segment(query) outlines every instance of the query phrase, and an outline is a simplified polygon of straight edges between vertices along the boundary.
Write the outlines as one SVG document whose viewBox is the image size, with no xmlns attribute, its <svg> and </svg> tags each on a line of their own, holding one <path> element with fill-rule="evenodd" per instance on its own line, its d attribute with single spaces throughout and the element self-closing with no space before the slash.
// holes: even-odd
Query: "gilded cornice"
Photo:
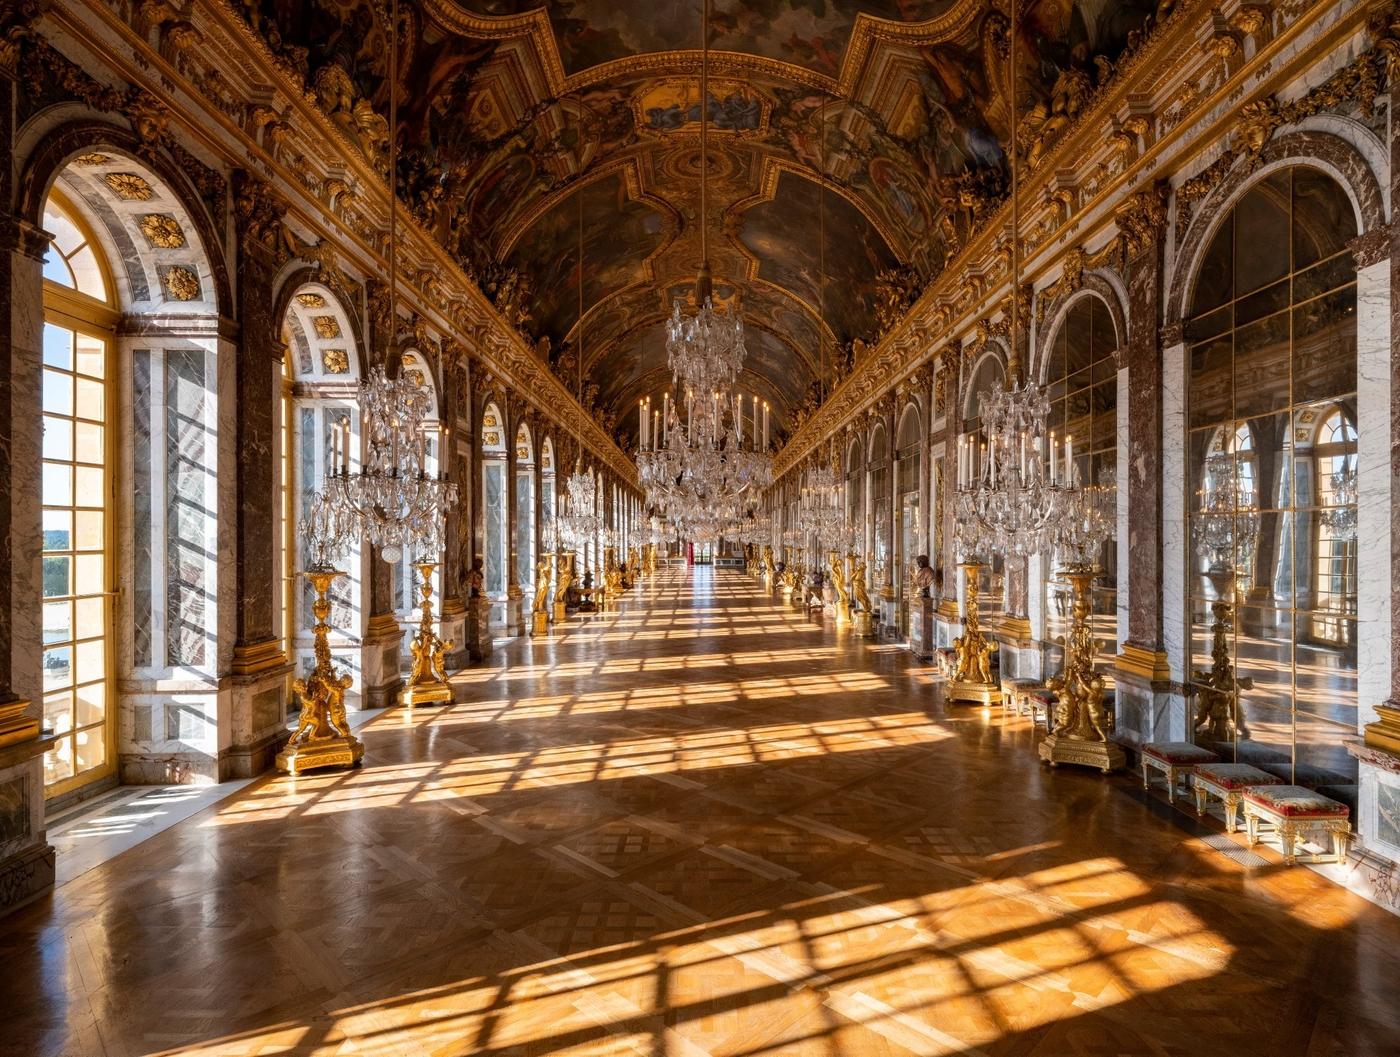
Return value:
<svg viewBox="0 0 1400 1057">
<path fill-rule="evenodd" d="M 1125 204 L 1135 192 L 1147 190 L 1242 129 L 1243 100 L 1271 93 L 1364 28 L 1376 5 L 1358 4 L 1340 13 L 1337 5 L 1285 0 L 1270 7 L 1257 27 L 1253 18 L 1234 28 L 1216 21 L 1214 9 L 1202 0 L 1181 3 L 1171 17 L 1119 67 L 1117 75 L 1097 93 L 1022 182 L 1022 238 L 1025 249 L 1024 282 L 1051 272 L 1106 229 L 1123 236 L 1121 250 L 1131 251 L 1139 232 L 1118 228 L 1110 203 Z M 905 316 L 789 440 L 775 460 L 775 475 L 786 474 L 823 440 L 934 354 L 944 339 L 969 334 L 978 318 L 994 317 L 1006 295 L 1010 202 L 1003 204 L 947 264 Z M 1236 48 L 1223 55 L 1215 43 L 1221 23 L 1237 43 L 1250 38 L 1254 50 Z M 1391 51 L 1383 40 L 1379 49 L 1389 62 Z"/>
<path fill-rule="evenodd" d="M 81 41 L 138 91 L 145 91 L 157 106 L 124 115 L 167 137 L 166 126 L 179 126 L 187 139 L 234 170 L 250 169 L 283 199 L 287 225 L 313 232 L 311 240 L 295 239 L 297 247 L 321 244 L 339 247 L 341 261 L 368 277 L 386 273 L 387 188 L 373 165 L 316 104 L 314 95 L 291 75 L 227 0 L 210 0 L 189 6 L 178 19 L 151 19 L 149 13 L 161 5 L 141 4 L 131 25 L 123 16 L 127 5 L 69 4 L 57 0 L 46 12 L 39 31 L 50 21 Z M 401 303 L 447 337 L 474 343 L 483 363 L 560 426 L 579 437 L 592 454 L 635 489 L 636 467 L 539 359 L 436 240 L 400 204 Z M 115 37 L 121 46 L 103 46 Z"/>
</svg>

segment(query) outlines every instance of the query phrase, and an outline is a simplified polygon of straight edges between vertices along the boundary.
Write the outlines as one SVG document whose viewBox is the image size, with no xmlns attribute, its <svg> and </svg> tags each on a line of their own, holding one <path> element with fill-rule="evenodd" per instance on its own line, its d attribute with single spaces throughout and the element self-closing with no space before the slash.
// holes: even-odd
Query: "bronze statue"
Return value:
<svg viewBox="0 0 1400 1057">
<path fill-rule="evenodd" d="M 837 552 L 833 551 L 829 555 L 829 565 L 833 589 L 836 594 L 836 603 L 838 616 L 843 617 L 849 616 L 850 610 L 850 600 L 843 567 L 843 560 Z"/>
<path fill-rule="evenodd" d="M 871 603 L 866 582 L 866 574 L 867 564 L 864 556 L 856 556 L 855 565 L 852 581 L 852 590 L 855 602 L 862 612 L 872 612 Z"/>
<path fill-rule="evenodd" d="M 532 605 L 532 613 L 549 613 L 550 585 L 552 574 L 552 565 L 551 556 L 544 556 L 537 564 L 536 586 L 534 599 Z"/>
</svg>

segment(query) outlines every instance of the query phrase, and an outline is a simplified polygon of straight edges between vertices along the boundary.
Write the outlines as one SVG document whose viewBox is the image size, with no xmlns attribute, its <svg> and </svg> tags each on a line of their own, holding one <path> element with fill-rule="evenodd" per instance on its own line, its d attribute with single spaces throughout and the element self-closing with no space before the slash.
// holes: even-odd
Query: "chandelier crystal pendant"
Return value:
<svg viewBox="0 0 1400 1057">
<path fill-rule="evenodd" d="M 590 542 L 596 540 L 602 529 L 602 519 L 597 511 L 598 505 L 597 484 L 593 476 L 577 467 L 565 483 L 565 512 L 557 518 L 559 539 L 570 551 L 581 551 Z"/>
</svg>

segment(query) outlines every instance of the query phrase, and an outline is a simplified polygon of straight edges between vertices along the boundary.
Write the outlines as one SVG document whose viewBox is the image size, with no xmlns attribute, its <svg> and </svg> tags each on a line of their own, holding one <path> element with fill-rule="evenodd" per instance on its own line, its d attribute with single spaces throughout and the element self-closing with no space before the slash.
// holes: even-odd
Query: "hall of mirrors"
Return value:
<svg viewBox="0 0 1400 1057">
<path fill-rule="evenodd" d="M 455 1053 L 1390 1053 L 1400 1034 L 1390 981 L 1400 966 L 1400 614 L 1394 603 L 1397 342 L 1394 130 L 1400 12 L 1391 2 L 1258 3 L 936 0 L 908 3 L 483 4 L 453 0 L 116 6 L 61 0 L 3 11 L 5 287 L 0 513 L 0 932 L 17 995 L 0 1035 L 28 1054 Z"/>
</svg>

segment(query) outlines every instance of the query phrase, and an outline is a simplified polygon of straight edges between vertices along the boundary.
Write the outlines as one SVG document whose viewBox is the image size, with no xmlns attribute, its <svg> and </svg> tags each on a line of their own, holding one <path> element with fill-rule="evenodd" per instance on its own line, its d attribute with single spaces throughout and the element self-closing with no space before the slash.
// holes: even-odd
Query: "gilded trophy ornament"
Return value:
<svg viewBox="0 0 1400 1057">
<path fill-rule="evenodd" d="M 289 740 L 276 756 L 275 766 L 292 777 L 309 770 L 337 766 L 358 766 L 363 758 L 363 746 L 351 732 L 347 721 L 344 700 L 345 692 L 353 683 L 353 677 L 333 667 L 328 637 L 331 604 L 327 594 L 331 584 L 346 573 L 327 567 L 316 567 L 304 573 L 314 592 L 312 610 L 316 621 L 313 627 L 315 666 L 307 678 L 294 680 L 292 688 L 300 709 L 297 725 Z"/>
<path fill-rule="evenodd" d="M 964 570 L 965 592 L 963 607 L 963 634 L 954 639 L 955 664 L 947 695 L 947 700 L 993 705 L 1001 702 L 1001 690 L 991 673 L 991 653 L 997 649 L 997 643 L 983 634 L 980 628 L 978 608 L 979 578 L 982 562 L 966 561 L 959 566 Z"/>
<path fill-rule="evenodd" d="M 439 564 L 430 560 L 412 563 L 422 580 L 419 585 L 421 614 L 419 626 L 410 643 L 412 665 L 409 679 L 399 696 L 400 704 L 408 706 L 423 705 L 451 705 L 452 691 L 446 680 L 444 653 L 453 646 L 451 642 L 444 642 L 437 634 L 434 627 L 432 597 L 432 575 Z"/>
<path fill-rule="evenodd" d="M 1124 750 L 1110 738 L 1113 725 L 1111 713 L 1105 704 L 1105 679 L 1094 667 L 1095 645 L 1090 622 L 1090 591 L 1095 569 L 1091 564 L 1076 563 L 1066 567 L 1064 573 L 1073 588 L 1073 621 L 1064 643 L 1064 664 L 1060 673 L 1047 680 L 1047 687 L 1056 694 L 1055 729 L 1039 745 L 1039 757 L 1053 766 L 1064 763 L 1095 767 L 1107 773 L 1126 764 Z"/>
</svg>

